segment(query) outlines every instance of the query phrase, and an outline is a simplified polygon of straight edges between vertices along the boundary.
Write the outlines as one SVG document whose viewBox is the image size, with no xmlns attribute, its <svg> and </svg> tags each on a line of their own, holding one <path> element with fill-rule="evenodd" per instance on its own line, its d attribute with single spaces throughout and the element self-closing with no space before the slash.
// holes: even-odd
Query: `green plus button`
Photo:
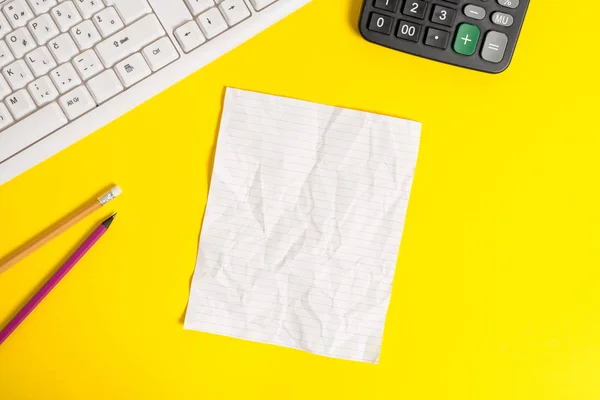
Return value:
<svg viewBox="0 0 600 400">
<path fill-rule="evenodd" d="M 475 53 L 476 48 L 480 35 L 480 30 L 477 26 L 470 24 L 464 23 L 459 26 L 456 37 L 454 43 L 453 48 L 455 52 L 464 55 L 469 56 Z"/>
</svg>

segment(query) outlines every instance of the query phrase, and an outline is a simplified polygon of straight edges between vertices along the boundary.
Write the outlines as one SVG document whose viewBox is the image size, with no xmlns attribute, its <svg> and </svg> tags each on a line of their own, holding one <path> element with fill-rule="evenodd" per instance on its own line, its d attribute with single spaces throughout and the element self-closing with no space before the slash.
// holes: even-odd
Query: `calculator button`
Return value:
<svg viewBox="0 0 600 400">
<path fill-rule="evenodd" d="M 422 0 L 408 0 L 403 7 L 402 14 L 409 16 L 416 17 L 414 18 L 424 19 L 427 6 L 426 2 Z"/>
<path fill-rule="evenodd" d="M 445 0 L 445 1 L 450 3 L 457 4 L 461 1 L 459 0 Z"/>
<path fill-rule="evenodd" d="M 484 8 L 474 5 L 470 4 L 466 6 L 465 7 L 463 11 L 464 11 L 465 16 L 478 20 L 481 20 L 485 18 L 486 14 L 486 12 Z"/>
<path fill-rule="evenodd" d="M 396 12 L 397 6 L 398 6 L 399 0 L 375 0 L 374 5 L 374 7 L 384 10 L 392 12 Z"/>
<path fill-rule="evenodd" d="M 509 14 L 501 12 L 495 12 L 491 17 L 492 22 L 497 25 L 505 27 L 509 27 L 513 25 L 514 21 L 514 17 Z"/>
<path fill-rule="evenodd" d="M 453 9 L 437 5 L 436 5 L 434 9 L 433 13 L 431 17 L 431 21 L 435 23 L 448 26 L 452 26 L 453 24 L 456 12 Z"/>
<path fill-rule="evenodd" d="M 403 39 L 415 42 L 417 43 L 422 26 L 408 21 L 401 20 L 399 24 L 398 29 L 396 36 Z"/>
<path fill-rule="evenodd" d="M 480 30 L 477 26 L 469 24 L 464 23 L 459 26 L 454 43 L 453 48 L 456 53 L 464 55 L 469 56 L 475 53 L 475 52 L 480 35 Z"/>
<path fill-rule="evenodd" d="M 443 49 L 447 48 L 449 37 L 449 33 L 445 31 L 432 28 L 428 28 L 427 35 L 425 41 L 426 45 Z"/>
<path fill-rule="evenodd" d="M 498 63 L 503 60 L 504 55 L 507 45 L 508 41 L 508 37 L 503 33 L 498 32 L 494 31 L 490 31 L 486 36 L 484 44 L 481 53 L 482 58 L 487 61 L 494 63 Z"/>
<path fill-rule="evenodd" d="M 392 17 L 382 15 L 375 13 L 371 14 L 370 22 L 368 28 L 369 30 L 389 35 L 391 33 L 392 27 L 394 21 Z"/>
<path fill-rule="evenodd" d="M 519 5 L 519 0 L 496 0 L 498 1 L 496 2 L 502 6 L 514 9 L 518 7 Z"/>
</svg>

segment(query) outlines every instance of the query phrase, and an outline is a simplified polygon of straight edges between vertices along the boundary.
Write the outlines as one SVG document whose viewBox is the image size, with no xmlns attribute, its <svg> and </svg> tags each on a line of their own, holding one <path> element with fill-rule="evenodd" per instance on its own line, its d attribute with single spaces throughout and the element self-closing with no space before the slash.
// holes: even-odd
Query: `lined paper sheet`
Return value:
<svg viewBox="0 0 600 400">
<path fill-rule="evenodd" d="M 421 125 L 417 122 L 240 90 L 227 89 L 209 197 L 202 230 L 198 255 L 185 322 L 185 328 L 299 349 L 326 356 L 376 363 L 379 358 L 384 326 L 418 151 Z"/>
</svg>

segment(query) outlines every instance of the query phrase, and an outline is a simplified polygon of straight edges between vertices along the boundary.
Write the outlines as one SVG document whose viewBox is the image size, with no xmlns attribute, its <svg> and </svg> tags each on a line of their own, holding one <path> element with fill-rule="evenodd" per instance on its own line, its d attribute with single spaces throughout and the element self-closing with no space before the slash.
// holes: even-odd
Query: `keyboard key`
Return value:
<svg viewBox="0 0 600 400">
<path fill-rule="evenodd" d="M 229 26 L 233 26 L 249 17 L 250 17 L 251 13 L 246 6 L 243 0 L 223 0 L 218 6 L 225 19 Z"/>
<path fill-rule="evenodd" d="M 512 15 L 505 13 L 500 12 L 496 12 L 491 15 L 491 19 L 494 24 L 505 27 L 509 27 L 513 25 L 514 21 L 514 19 Z"/>
<path fill-rule="evenodd" d="M 36 40 L 39 45 L 42 45 L 46 43 L 51 39 L 59 35 L 60 31 L 54 21 L 49 14 L 43 14 L 29 22 L 29 28 Z"/>
<path fill-rule="evenodd" d="M 5 130 L 0 135 L 0 161 L 5 160 L 17 152 L 38 141 L 67 123 L 68 121 L 61 109 L 56 103 L 52 103 Z"/>
<path fill-rule="evenodd" d="M 101 0 L 75 0 L 76 5 L 84 19 L 89 19 L 93 15 L 104 8 L 104 5 Z"/>
<path fill-rule="evenodd" d="M 82 18 L 72 1 L 67 1 L 61 3 L 50 11 L 55 21 L 61 32 L 65 32 L 77 24 L 82 21 Z"/>
<path fill-rule="evenodd" d="M 141 54 L 140 53 L 136 53 L 115 66 L 115 70 L 121 81 L 125 87 L 129 87 L 133 85 L 151 74 L 151 70 Z"/>
<path fill-rule="evenodd" d="M 94 16 L 93 20 L 96 26 L 104 38 L 118 31 L 124 27 L 124 25 L 121 19 L 113 7 L 110 7 L 103 10 Z"/>
<path fill-rule="evenodd" d="M 501 5 L 502 6 L 507 7 L 513 9 L 517 8 L 519 5 L 519 0 L 497 0 L 497 3 Z"/>
<path fill-rule="evenodd" d="M 396 12 L 398 4 L 399 4 L 399 0 L 375 0 L 374 5 L 374 7 L 384 10 L 392 12 Z"/>
<path fill-rule="evenodd" d="M 106 67 L 110 66 L 135 52 L 139 51 L 145 46 L 153 42 L 165 34 L 164 30 L 155 15 L 148 15 L 117 33 L 113 35 L 101 42 L 96 46 L 96 50 L 100 58 Z"/>
<path fill-rule="evenodd" d="M 426 11 L 427 5 L 426 1 L 420 0 L 408 0 L 403 7 L 402 14 L 410 16 L 421 19 L 424 19 Z"/>
<path fill-rule="evenodd" d="M 33 98 L 38 107 L 40 107 L 52 101 L 57 98 L 59 94 L 57 90 L 48 76 L 44 76 L 29 84 L 28 87 L 29 92 Z"/>
<path fill-rule="evenodd" d="M 9 49 L 8 46 L 4 40 L 0 40 L 0 68 L 3 67 L 11 62 L 15 59 L 12 53 Z"/>
<path fill-rule="evenodd" d="M 178 58 L 179 54 L 168 37 L 164 37 L 143 49 L 142 53 L 152 70 L 152 71 L 156 71 L 162 68 Z"/>
<path fill-rule="evenodd" d="M 198 17 L 198 22 L 201 29 L 204 35 L 209 39 L 211 39 L 228 29 L 228 25 L 220 12 L 217 8 L 212 8 Z"/>
<path fill-rule="evenodd" d="M 2 38 L 8 33 L 12 30 L 12 28 L 3 13 L 0 12 L 0 38 Z"/>
<path fill-rule="evenodd" d="M 36 105 L 26 89 L 22 89 L 10 95 L 6 98 L 5 103 L 13 116 L 17 120 L 21 119 L 31 113 L 36 109 Z"/>
<path fill-rule="evenodd" d="M 102 39 L 98 31 L 94 25 L 90 20 L 86 20 L 71 29 L 71 36 L 75 39 L 76 43 L 81 50 L 85 50 L 90 48 L 97 43 Z"/>
<path fill-rule="evenodd" d="M 207 10 L 215 5 L 215 3 L 211 0 L 185 0 L 185 2 L 193 15 L 196 16 Z"/>
<path fill-rule="evenodd" d="M 21 27 L 11 33 L 6 37 L 6 41 L 12 52 L 16 58 L 21 58 L 27 53 L 35 48 L 36 46 L 35 42 L 29 31 L 26 27 Z"/>
<path fill-rule="evenodd" d="M 123 20 L 125 24 L 129 24 L 147 14 L 153 12 L 150 6 L 146 0 L 105 0 L 105 3 L 110 6 L 110 5 L 114 5 Z"/>
<path fill-rule="evenodd" d="M 486 15 L 486 10 L 482 7 L 471 4 L 467 5 L 466 5 L 463 11 L 465 15 L 466 16 L 473 19 L 480 20 L 484 19 Z"/>
<path fill-rule="evenodd" d="M 14 120 L 8 109 L 5 104 L 1 103 L 0 104 L 0 130 L 4 130 L 7 127 L 14 123 Z"/>
<path fill-rule="evenodd" d="M 102 64 L 95 52 L 91 49 L 75 57 L 72 61 L 77 71 L 83 80 L 86 80 L 98 74 L 104 69 Z"/>
<path fill-rule="evenodd" d="M 8 83 L 2 75 L 0 73 L 0 99 L 4 99 L 7 95 L 11 93 L 12 91 Z"/>
<path fill-rule="evenodd" d="M 22 88 L 28 83 L 34 80 L 34 77 L 30 70 L 26 64 L 23 60 L 17 60 L 3 69 L 3 74 L 13 90 L 17 90 Z"/>
<path fill-rule="evenodd" d="M 71 37 L 68 33 L 64 33 L 48 43 L 48 47 L 55 58 L 59 63 L 63 63 L 70 60 L 74 56 L 79 52 L 79 50 Z"/>
<path fill-rule="evenodd" d="M 183 50 L 187 53 L 203 44 L 206 40 L 199 28 L 198 24 L 194 21 L 190 21 L 177 29 L 175 32 L 176 37 Z"/>
<path fill-rule="evenodd" d="M 50 75 L 55 85 L 60 93 L 63 94 L 77 86 L 82 83 L 79 77 L 72 64 L 66 63 L 53 70 Z"/>
<path fill-rule="evenodd" d="M 391 17 L 375 13 L 372 13 L 370 19 L 368 27 L 369 30 L 389 35 L 391 32 L 394 19 Z"/>
<path fill-rule="evenodd" d="M 401 20 L 399 24 L 398 29 L 396 36 L 403 39 L 415 42 L 419 41 L 419 36 L 422 26 L 408 21 Z"/>
<path fill-rule="evenodd" d="M 46 47 L 39 47 L 27 55 L 25 59 L 28 65 L 32 71 L 35 77 L 39 77 L 48 73 L 52 69 L 56 67 L 57 65 L 54 59 Z"/>
<path fill-rule="evenodd" d="M 475 53 L 477 45 L 480 35 L 480 30 L 477 26 L 469 24 L 464 23 L 459 26 L 454 43 L 453 48 L 456 53 L 464 55 L 469 56 Z"/>
<path fill-rule="evenodd" d="M 453 9 L 446 7 L 435 5 L 434 10 L 431 16 L 431 21 L 435 23 L 447 26 L 451 26 L 453 25 L 456 13 Z"/>
<path fill-rule="evenodd" d="M 75 119 L 90 110 L 96 107 L 96 103 L 85 86 L 82 85 L 74 89 L 70 92 L 59 99 L 59 102 L 67 117 L 71 120 Z"/>
<path fill-rule="evenodd" d="M 14 0 L 7 3 L 3 8 L 4 13 L 13 28 L 21 27 L 26 25 L 28 21 L 32 19 L 34 15 L 30 8 L 24 0 Z"/>
<path fill-rule="evenodd" d="M 31 8 L 36 15 L 39 15 L 47 12 L 53 7 L 57 5 L 57 1 L 55 0 L 28 0 L 28 2 Z"/>
<path fill-rule="evenodd" d="M 445 31 L 432 28 L 428 28 L 427 35 L 425 41 L 426 45 L 442 49 L 446 49 L 448 44 L 449 38 L 449 33 Z"/>
<path fill-rule="evenodd" d="M 502 61 L 508 42 L 508 36 L 504 33 L 493 31 L 487 33 L 481 52 L 481 55 L 484 60 L 494 63 L 498 63 Z"/>
<path fill-rule="evenodd" d="M 124 87 L 115 73 L 112 69 L 106 71 L 88 81 L 87 86 L 94 98 L 97 104 L 100 104 L 124 90 Z"/>
<path fill-rule="evenodd" d="M 277 0 L 250 0 L 250 2 L 253 7 L 256 11 L 260 11 L 276 1 Z M 395 0 L 390 0 L 393 1 Z"/>
</svg>

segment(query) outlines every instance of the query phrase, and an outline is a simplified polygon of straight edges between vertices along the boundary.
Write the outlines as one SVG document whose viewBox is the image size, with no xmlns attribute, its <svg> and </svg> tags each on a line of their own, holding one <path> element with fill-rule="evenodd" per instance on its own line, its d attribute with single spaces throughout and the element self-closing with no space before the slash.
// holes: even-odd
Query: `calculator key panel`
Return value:
<svg viewBox="0 0 600 400">
<path fill-rule="evenodd" d="M 360 33 L 368 41 L 393 49 L 434 60 L 454 65 L 490 73 L 498 73 L 504 71 L 511 62 L 530 0 L 364 0 L 359 26 Z"/>
</svg>

